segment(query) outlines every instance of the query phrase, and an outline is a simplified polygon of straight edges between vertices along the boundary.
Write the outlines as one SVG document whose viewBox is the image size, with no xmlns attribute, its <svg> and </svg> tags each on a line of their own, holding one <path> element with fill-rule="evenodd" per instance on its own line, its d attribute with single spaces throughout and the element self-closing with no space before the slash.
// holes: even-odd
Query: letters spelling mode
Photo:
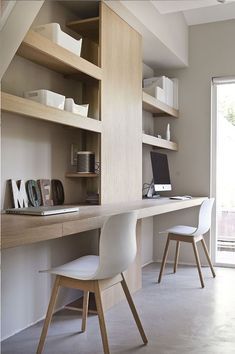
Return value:
<svg viewBox="0 0 235 354">
<path fill-rule="evenodd" d="M 51 181 L 47 179 L 41 179 L 37 181 L 33 180 L 29 180 L 26 182 L 23 180 L 16 181 L 14 180 L 10 180 L 10 184 L 12 193 L 14 208 L 22 208 L 30 206 L 37 207 L 42 206 L 62 205 L 64 202 L 64 190 L 62 182 L 60 180 L 52 179 Z"/>
</svg>

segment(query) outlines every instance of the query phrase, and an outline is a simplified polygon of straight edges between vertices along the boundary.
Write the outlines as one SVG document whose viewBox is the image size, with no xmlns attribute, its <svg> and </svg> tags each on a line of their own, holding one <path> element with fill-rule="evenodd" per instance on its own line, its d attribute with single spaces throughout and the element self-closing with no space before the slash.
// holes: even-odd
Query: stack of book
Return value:
<svg viewBox="0 0 235 354">
<path fill-rule="evenodd" d="M 86 198 L 86 202 L 89 204 L 91 204 L 95 205 L 99 204 L 99 193 L 88 193 Z"/>
</svg>

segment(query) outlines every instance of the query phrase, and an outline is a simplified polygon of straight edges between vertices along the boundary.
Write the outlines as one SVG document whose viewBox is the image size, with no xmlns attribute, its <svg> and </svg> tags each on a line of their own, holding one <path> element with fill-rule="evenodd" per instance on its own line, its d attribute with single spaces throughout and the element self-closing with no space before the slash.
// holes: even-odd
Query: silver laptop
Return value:
<svg viewBox="0 0 235 354">
<path fill-rule="evenodd" d="M 45 216 L 59 214 L 75 212 L 79 212 L 79 207 L 75 206 L 60 205 L 58 206 L 46 206 L 48 207 L 43 206 L 37 207 L 17 208 L 5 209 L 6 213 L 15 214 L 30 215 L 41 216 Z"/>
</svg>

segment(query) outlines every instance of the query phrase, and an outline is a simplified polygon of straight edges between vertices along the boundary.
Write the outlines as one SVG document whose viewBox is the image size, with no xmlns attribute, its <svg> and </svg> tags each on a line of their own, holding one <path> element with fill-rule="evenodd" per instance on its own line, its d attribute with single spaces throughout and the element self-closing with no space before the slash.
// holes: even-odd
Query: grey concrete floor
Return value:
<svg viewBox="0 0 235 354">
<path fill-rule="evenodd" d="M 179 267 L 177 274 L 172 275 L 172 267 L 167 267 L 161 284 L 156 284 L 156 279 L 159 272 L 159 265 L 151 264 L 143 269 L 143 288 L 134 295 L 134 300 L 143 323 L 149 342 L 147 346 L 143 346 L 131 314 L 125 301 L 122 302 L 106 312 L 106 322 L 108 333 L 111 353 L 135 354 L 235 354 L 235 269 L 223 268 L 216 268 L 217 277 L 212 279 L 209 268 L 203 268 L 205 283 L 205 288 L 201 290 L 197 272 L 195 267 Z M 81 322 L 81 317 L 78 313 L 73 311 L 63 310 L 54 316 L 45 345 L 44 354 L 102 354 L 102 347 L 97 316 L 90 316 L 88 320 L 88 327 L 86 333 L 79 333 Z M 35 354 L 42 326 L 42 322 L 35 325 L 6 340 L 2 344 L 2 354 Z"/>
</svg>

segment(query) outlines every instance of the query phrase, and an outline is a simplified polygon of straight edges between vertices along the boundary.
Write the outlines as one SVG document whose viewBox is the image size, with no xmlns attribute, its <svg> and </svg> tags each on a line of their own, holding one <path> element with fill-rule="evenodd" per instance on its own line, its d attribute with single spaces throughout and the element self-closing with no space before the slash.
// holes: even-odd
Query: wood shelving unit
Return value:
<svg viewBox="0 0 235 354">
<path fill-rule="evenodd" d="M 94 178 L 99 176 L 99 174 L 95 173 L 83 173 L 73 172 L 70 172 L 66 173 L 65 177 L 70 178 Z"/>
<path fill-rule="evenodd" d="M 142 101 L 143 105 L 143 109 L 147 111 L 152 113 L 155 116 L 165 116 L 177 118 L 179 117 L 179 111 L 158 100 L 154 97 L 150 95 L 143 91 L 143 97 Z"/>
<path fill-rule="evenodd" d="M 43 120 L 59 124 L 61 124 L 89 131 L 100 133 L 102 132 L 102 122 L 98 120 L 82 116 L 69 112 L 52 107 L 41 104 L 27 99 L 2 92 L 1 96 L 1 100 L 2 110 L 4 111 L 13 113 L 29 117 Z"/>
<path fill-rule="evenodd" d="M 82 36 L 88 38 L 96 43 L 99 43 L 99 17 L 94 17 L 92 18 L 84 19 L 70 22 L 66 24 L 68 28 L 69 28 L 76 32 Z"/>
<path fill-rule="evenodd" d="M 143 144 L 145 144 L 160 148 L 162 148 L 170 150 L 177 151 L 178 149 L 178 145 L 175 143 L 171 141 L 166 141 L 168 140 L 158 138 L 150 135 L 144 134 L 143 133 L 142 140 Z"/>
<path fill-rule="evenodd" d="M 27 34 L 17 52 L 17 54 L 36 63 L 44 66 L 57 72 L 64 74 L 77 74 L 76 77 L 81 80 L 92 78 L 98 80 L 102 80 L 102 70 L 101 68 L 82 58 L 62 47 L 54 43 L 48 39 L 37 33 L 31 30 Z"/>
<path fill-rule="evenodd" d="M 2 93 L 2 110 L 8 112 L 19 115 L 76 128 L 83 130 L 81 134 L 82 138 L 82 145 L 84 149 L 95 152 L 96 157 L 100 162 L 100 143 L 102 131 L 101 112 L 101 82 L 103 79 L 103 71 L 100 66 L 99 17 L 91 19 L 76 21 L 80 33 L 83 37 L 82 51 L 80 56 L 58 45 L 42 35 L 31 30 L 28 31 L 16 54 L 24 58 L 60 74 L 68 78 L 80 81 L 81 91 L 81 101 L 89 104 L 89 113 L 90 117 L 86 117 L 45 105 L 20 97 L 6 93 Z M 98 174 L 79 174 L 70 171 L 64 171 L 67 178 L 77 178 L 77 183 L 83 184 L 85 180 L 86 192 L 100 192 L 101 184 L 101 178 L 96 178 Z M 81 198 L 85 197 L 82 194 Z M 51 87 L 44 87 L 49 89 Z"/>
</svg>

